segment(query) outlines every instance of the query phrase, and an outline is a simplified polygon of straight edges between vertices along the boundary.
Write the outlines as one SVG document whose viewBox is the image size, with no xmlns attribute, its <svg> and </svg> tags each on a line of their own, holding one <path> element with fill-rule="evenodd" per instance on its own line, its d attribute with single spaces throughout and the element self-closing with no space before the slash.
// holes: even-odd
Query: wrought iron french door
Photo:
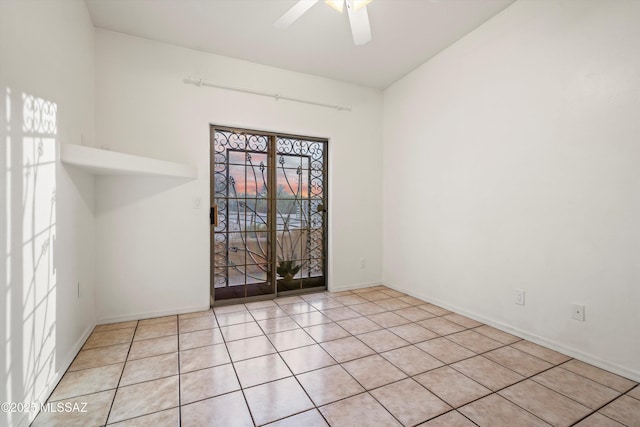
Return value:
<svg viewBox="0 0 640 427">
<path fill-rule="evenodd" d="M 278 294 L 326 286 L 327 246 L 326 229 L 327 217 L 326 202 L 327 140 L 283 135 L 211 126 L 211 196 L 212 216 L 211 239 L 211 294 L 216 301 Z"/>
</svg>

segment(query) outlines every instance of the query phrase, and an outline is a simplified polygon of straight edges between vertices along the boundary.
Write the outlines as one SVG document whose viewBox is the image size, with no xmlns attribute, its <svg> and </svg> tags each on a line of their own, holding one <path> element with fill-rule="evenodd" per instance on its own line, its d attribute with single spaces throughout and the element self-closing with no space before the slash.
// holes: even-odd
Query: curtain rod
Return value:
<svg viewBox="0 0 640 427">
<path fill-rule="evenodd" d="M 333 109 L 339 111 L 346 111 L 350 112 L 351 108 L 346 106 L 327 104 L 303 99 L 285 96 L 275 93 L 271 93 L 247 88 L 243 88 L 234 86 L 224 85 L 205 80 L 201 78 L 197 78 L 190 76 L 183 80 L 185 84 L 193 84 L 200 87 L 204 86 L 239 92 L 274 98 L 276 100 L 283 100 L 307 104 Z"/>
</svg>

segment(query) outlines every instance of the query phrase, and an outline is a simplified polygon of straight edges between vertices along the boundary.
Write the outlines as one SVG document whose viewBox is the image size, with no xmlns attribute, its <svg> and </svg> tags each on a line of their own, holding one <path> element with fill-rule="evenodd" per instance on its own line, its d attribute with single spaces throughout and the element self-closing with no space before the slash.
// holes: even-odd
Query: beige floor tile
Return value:
<svg viewBox="0 0 640 427">
<path fill-rule="evenodd" d="M 224 338 L 227 342 L 232 341 L 263 335 L 263 332 L 259 325 L 255 322 L 248 322 L 250 323 L 245 323 L 222 327 L 219 328 Z"/>
<path fill-rule="evenodd" d="M 409 296 L 404 293 L 396 290 L 386 287 L 380 290 L 382 292 L 392 297 L 404 297 Z"/>
<path fill-rule="evenodd" d="M 128 357 L 128 360 L 132 360 L 169 353 L 176 352 L 178 351 L 178 336 L 176 335 L 162 337 L 140 341 L 134 341 L 131 346 Z"/>
<path fill-rule="evenodd" d="M 242 393 L 238 391 L 190 404 L 181 407 L 181 427 L 188 427 L 219 426 L 230 427 L 253 427 L 254 425 L 249 411 Z"/>
<path fill-rule="evenodd" d="M 604 416 L 599 413 L 594 413 L 580 422 L 574 425 L 577 427 L 625 427 L 624 425 L 619 423 L 615 421 L 610 418 Z"/>
<path fill-rule="evenodd" d="M 301 295 L 300 297 L 304 300 L 307 301 L 315 301 L 317 300 L 330 298 L 330 297 L 326 291 L 318 291 L 320 292 L 315 292 Z"/>
<path fill-rule="evenodd" d="M 297 329 L 301 327 L 293 320 L 289 316 L 285 317 L 272 318 L 258 321 L 258 323 L 264 332 L 265 334 L 269 334 L 274 333 Z"/>
<path fill-rule="evenodd" d="M 424 341 L 438 337 L 439 335 L 425 328 L 414 323 L 408 323 L 410 324 L 402 325 L 390 328 L 388 330 L 404 339 L 405 340 L 411 343 L 416 343 Z"/>
<path fill-rule="evenodd" d="M 92 333 L 87 340 L 82 349 L 86 350 L 94 348 L 109 346 L 127 343 L 131 343 L 135 329 L 136 328 L 124 328 L 121 329 Z"/>
<path fill-rule="evenodd" d="M 628 391 L 638 383 L 596 367 L 592 365 L 573 359 L 562 365 L 562 368 L 569 370 L 575 373 L 586 377 L 592 380 L 623 393 Z"/>
<path fill-rule="evenodd" d="M 410 343 L 387 330 L 383 329 L 384 330 L 375 331 L 359 335 L 356 337 L 378 353 L 409 345 Z"/>
<path fill-rule="evenodd" d="M 409 306 L 411 307 L 403 308 L 398 310 L 392 311 L 395 313 L 413 322 L 424 320 L 435 317 L 435 315 L 419 308 L 414 306 Z"/>
<path fill-rule="evenodd" d="M 322 313 L 334 321 L 338 321 L 343 320 L 354 318 L 360 316 L 360 314 L 353 310 L 347 307 L 339 307 L 337 308 L 322 309 Z"/>
<path fill-rule="evenodd" d="M 126 360 L 130 345 L 128 343 L 118 345 L 103 347 L 80 351 L 67 371 L 71 372 L 83 369 L 93 368 L 117 363 L 121 363 Z"/>
<path fill-rule="evenodd" d="M 487 325 L 482 325 L 482 326 L 472 329 L 476 332 L 486 336 L 503 344 L 507 345 L 521 340 L 521 338 L 507 333 Z"/>
<path fill-rule="evenodd" d="M 253 317 L 249 311 L 241 311 L 237 312 L 225 313 L 220 314 L 216 312 L 216 318 L 219 326 L 230 326 L 254 321 Z"/>
<path fill-rule="evenodd" d="M 388 310 L 372 302 L 366 302 L 366 303 L 354 305 L 350 306 L 349 308 L 364 316 L 381 313 Z"/>
<path fill-rule="evenodd" d="M 483 356 L 522 375 L 526 377 L 529 377 L 552 367 L 553 365 L 543 360 L 529 354 L 516 349 L 512 347 L 506 346 L 483 354 Z"/>
<path fill-rule="evenodd" d="M 513 384 L 523 379 L 524 377 L 482 356 L 477 356 L 472 358 L 461 361 L 451 365 L 451 367 L 468 376 L 488 388 L 495 391 Z"/>
<path fill-rule="evenodd" d="M 372 350 L 360 341 L 354 337 L 347 337 L 339 339 L 325 342 L 320 344 L 335 360 L 341 363 L 368 355 L 374 354 L 374 351 Z"/>
<path fill-rule="evenodd" d="M 476 353 L 483 353 L 497 348 L 504 345 L 492 339 L 478 333 L 472 330 L 467 330 L 447 336 L 448 339 Z"/>
<path fill-rule="evenodd" d="M 120 422 L 109 424 L 108 427 L 180 427 L 180 414 L 178 408 L 173 408 L 130 419 Z"/>
<path fill-rule="evenodd" d="M 50 397 L 49 401 L 56 401 L 112 389 L 116 388 L 125 363 L 119 363 L 102 367 L 87 369 L 79 371 L 66 373 L 61 380 Z"/>
<path fill-rule="evenodd" d="M 361 297 L 354 294 L 352 295 L 347 295 L 333 298 L 335 302 L 336 301 L 346 306 L 350 306 L 352 305 L 365 303 L 368 301 L 367 300 Z"/>
<path fill-rule="evenodd" d="M 350 361 L 342 364 L 342 367 L 346 370 L 364 387 L 369 390 L 397 381 L 406 377 L 404 373 L 398 369 L 385 359 L 379 355 L 374 355 Z"/>
<path fill-rule="evenodd" d="M 278 306 L 274 305 L 273 307 L 265 307 L 257 309 L 250 309 L 251 314 L 256 321 L 288 316 L 287 313 Z"/>
<path fill-rule="evenodd" d="M 289 297 L 283 297 L 274 299 L 273 301 L 280 306 L 287 305 L 300 302 L 304 302 L 304 298 L 303 300 L 300 296 L 291 296 Z"/>
<path fill-rule="evenodd" d="M 145 325 L 139 325 L 136 330 L 134 337 L 134 341 L 138 341 L 147 339 L 156 338 L 164 336 L 175 335 L 178 333 L 177 322 L 170 321 L 161 323 Z"/>
<path fill-rule="evenodd" d="M 261 425 L 287 417 L 313 408 L 313 404 L 297 381 L 293 378 L 287 378 L 253 387 L 243 390 L 256 425 Z"/>
<path fill-rule="evenodd" d="M 245 388 L 291 376 L 291 372 L 280 356 L 277 354 L 273 354 L 233 363 L 242 387 Z"/>
<path fill-rule="evenodd" d="M 636 386 L 636 387 L 628 392 L 627 391 L 627 395 L 637 399 L 640 400 L 640 386 Z"/>
<path fill-rule="evenodd" d="M 478 425 L 482 427 L 549 427 L 550 425 L 539 418 L 528 412 L 518 406 L 496 394 L 492 394 L 458 409 L 459 413 L 460 412 Z"/>
<path fill-rule="evenodd" d="M 315 409 L 314 409 L 292 416 L 291 416 L 276 422 L 268 424 L 267 427 L 328 427 L 328 425 L 320 413 Z"/>
<path fill-rule="evenodd" d="M 482 325 L 482 323 L 461 315 L 456 313 L 453 313 L 442 316 L 443 319 L 451 321 L 467 328 L 474 328 Z"/>
<path fill-rule="evenodd" d="M 304 301 L 300 301 L 292 304 L 280 305 L 280 308 L 288 314 L 291 315 L 317 311 L 315 308 L 308 303 Z"/>
<path fill-rule="evenodd" d="M 173 377 L 164 378 L 138 384 L 118 388 L 109 417 L 109 423 L 111 423 L 175 407 L 179 405 L 178 375 Z"/>
<path fill-rule="evenodd" d="M 364 426 L 371 427 L 386 427 L 401 426 L 385 408 L 378 403 L 373 397 L 366 393 L 358 395 L 321 407 L 320 411 L 332 427 L 360 427 Z"/>
<path fill-rule="evenodd" d="M 442 318 L 438 317 L 439 318 L 433 318 L 417 322 L 418 324 L 426 328 L 431 330 L 440 335 L 447 335 L 463 331 L 465 330 L 465 327 L 458 324 Z"/>
<path fill-rule="evenodd" d="M 179 337 L 180 351 L 199 347 L 223 343 L 224 341 L 221 332 L 217 327 L 213 329 L 208 329 L 186 333 L 181 333 Z"/>
<path fill-rule="evenodd" d="M 180 380 L 181 401 L 182 405 L 238 390 L 240 386 L 234 369 L 232 364 L 227 364 L 192 372 L 181 375 Z"/>
<path fill-rule="evenodd" d="M 277 304 L 272 300 L 265 300 L 263 301 L 256 301 L 248 303 L 245 303 L 245 306 L 248 310 L 252 311 L 258 309 L 277 307 Z"/>
<path fill-rule="evenodd" d="M 531 380 L 526 380 L 500 391 L 500 395 L 549 423 L 555 426 L 568 426 L 578 421 L 590 413 L 590 409 L 543 386 Z"/>
<path fill-rule="evenodd" d="M 365 293 L 372 292 L 376 290 L 375 287 L 371 286 L 367 286 L 365 287 L 354 289 L 351 290 L 352 293 L 358 295 Z"/>
<path fill-rule="evenodd" d="M 165 316 L 139 320 L 138 326 L 145 326 L 158 324 L 168 322 L 176 322 L 177 320 L 177 315 L 168 315 L 170 316 Z"/>
<path fill-rule="evenodd" d="M 409 376 L 413 376 L 439 367 L 443 365 L 442 362 L 414 346 L 408 346 L 381 353 L 382 356 Z"/>
<path fill-rule="evenodd" d="M 445 366 L 419 375 L 413 378 L 454 408 L 459 407 L 479 398 L 492 393 L 490 390 L 448 366 Z"/>
<path fill-rule="evenodd" d="M 450 410 L 451 407 L 412 379 L 408 378 L 407 379 L 390 384 L 371 391 L 371 394 L 394 416 L 405 426 L 412 426 L 430 419 Z"/>
<path fill-rule="evenodd" d="M 411 305 L 412 306 L 416 306 L 421 305 L 425 303 L 425 301 L 419 299 L 414 297 L 408 296 L 403 296 L 398 298 L 398 299 Z"/>
<path fill-rule="evenodd" d="M 232 361 L 238 361 L 274 353 L 277 351 L 266 336 L 260 336 L 239 340 L 227 343 L 227 347 Z"/>
<path fill-rule="evenodd" d="M 330 366 L 295 376 L 316 405 L 320 406 L 364 392 L 364 388 L 353 379 L 351 375 L 340 366 Z"/>
<path fill-rule="evenodd" d="M 134 321 L 129 321 L 114 323 L 99 325 L 96 326 L 93 332 L 101 332 L 119 329 L 134 328 L 137 326 L 138 322 L 137 320 L 132 320 Z"/>
<path fill-rule="evenodd" d="M 242 304 L 233 304 L 235 305 L 230 305 L 214 307 L 213 310 L 215 315 L 217 316 L 223 314 L 233 313 L 243 311 L 247 311 L 246 305 Z"/>
<path fill-rule="evenodd" d="M 351 335 L 338 325 L 334 323 L 330 323 L 304 328 L 304 329 L 315 341 L 320 343 L 322 342 L 348 337 Z"/>
<path fill-rule="evenodd" d="M 512 347 L 530 354 L 555 365 L 562 363 L 570 359 L 569 357 L 562 354 L 541 346 L 526 340 L 522 340 L 510 345 Z"/>
<path fill-rule="evenodd" d="M 315 344 L 315 341 L 302 329 L 297 329 L 293 330 L 287 331 L 267 335 L 269 339 L 278 351 L 284 351 L 308 345 Z"/>
<path fill-rule="evenodd" d="M 191 332 L 202 330 L 210 329 L 214 328 L 218 326 L 215 318 L 212 314 L 211 316 L 205 316 L 192 318 L 180 319 L 179 324 L 179 330 L 181 334 Z"/>
<path fill-rule="evenodd" d="M 314 312 L 309 312 L 291 315 L 291 319 L 293 319 L 299 326 L 304 327 L 312 326 L 331 322 L 331 320 L 320 312 L 316 311 L 312 311 Z"/>
<path fill-rule="evenodd" d="M 376 323 L 370 320 L 365 317 L 358 317 L 351 319 L 343 320 L 336 323 L 353 335 L 361 334 L 373 331 L 382 329 L 382 327 Z"/>
<path fill-rule="evenodd" d="M 201 347 L 180 352 L 180 372 L 183 373 L 211 367 L 228 363 L 231 361 L 224 344 L 217 344 L 211 346 Z"/>
<path fill-rule="evenodd" d="M 388 328 L 405 324 L 410 323 L 409 320 L 399 315 L 392 312 L 384 312 L 367 316 L 366 317 L 371 320 L 383 327 Z"/>
<path fill-rule="evenodd" d="M 193 318 L 209 316 L 213 316 L 213 312 L 212 308 L 207 310 L 193 312 L 181 314 L 178 315 L 178 320 L 188 319 Z"/>
<path fill-rule="evenodd" d="M 326 310 L 328 309 L 344 307 L 344 305 L 336 301 L 332 298 L 328 298 L 326 299 L 316 300 L 308 302 L 312 305 L 312 306 L 318 310 Z"/>
<path fill-rule="evenodd" d="M 452 363 L 474 356 L 475 353 L 445 338 L 437 338 L 416 344 L 417 347 L 447 364 Z"/>
<path fill-rule="evenodd" d="M 619 396 L 621 393 L 574 373 L 560 367 L 556 367 L 532 378 L 532 380 L 572 399 L 594 410 L 600 408 L 605 404 Z"/>
<path fill-rule="evenodd" d="M 360 295 L 361 297 L 371 302 L 384 300 L 392 298 L 392 297 L 380 291 L 371 291 L 373 292 L 369 292 L 361 294 Z"/>
<path fill-rule="evenodd" d="M 621 423 L 629 427 L 640 427 L 640 400 L 624 395 L 609 404 L 599 411 L 600 413 Z"/>
<path fill-rule="evenodd" d="M 436 315 L 437 316 L 443 316 L 451 313 L 452 312 L 436 305 L 428 303 L 422 305 L 418 306 L 420 308 Z"/>
<path fill-rule="evenodd" d="M 178 353 L 171 353 L 147 358 L 128 361 L 125 366 L 119 385 L 120 387 L 165 377 L 173 376 L 178 374 Z"/>
<path fill-rule="evenodd" d="M 315 344 L 312 345 L 281 352 L 280 355 L 294 374 L 298 374 L 309 371 L 336 364 L 335 360 L 320 346 Z"/>
<path fill-rule="evenodd" d="M 476 427 L 476 425 L 468 419 L 456 411 L 451 411 L 447 413 L 431 420 L 419 426 L 423 427 Z"/>
<path fill-rule="evenodd" d="M 42 410 L 31 425 L 33 427 L 56 427 L 60 426 L 73 427 L 102 426 L 106 423 L 113 398 L 115 394 L 115 390 L 111 390 L 102 392 L 80 396 L 74 398 L 48 403 L 52 410 Z M 74 410 L 72 411 L 64 411 L 65 405 Z M 63 409 L 58 411 L 58 405 L 62 405 L 60 409 Z"/>
<path fill-rule="evenodd" d="M 375 302 L 377 304 L 388 310 L 397 310 L 410 307 L 410 304 L 407 303 L 400 300 L 396 298 L 392 298 L 390 299 L 379 300 Z"/>
</svg>

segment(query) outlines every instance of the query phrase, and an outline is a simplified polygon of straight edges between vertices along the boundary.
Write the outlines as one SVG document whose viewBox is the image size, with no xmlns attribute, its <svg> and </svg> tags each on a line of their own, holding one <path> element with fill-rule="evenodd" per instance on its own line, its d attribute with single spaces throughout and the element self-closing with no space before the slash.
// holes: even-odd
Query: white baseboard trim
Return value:
<svg viewBox="0 0 640 427">
<path fill-rule="evenodd" d="M 96 325 L 93 322 L 83 333 L 69 352 L 65 355 L 59 368 L 40 394 L 36 399 L 35 403 L 39 406 L 43 405 L 47 400 L 54 390 L 90 335 Z M 23 415 L 16 425 L 19 427 L 26 427 L 35 419 L 39 412 L 40 411 L 35 412 L 23 413 Z"/>
<path fill-rule="evenodd" d="M 330 292 L 338 292 L 357 289 L 382 285 L 382 282 L 371 282 L 369 283 L 364 283 L 342 286 L 336 287 L 332 286 L 327 289 Z"/>
<path fill-rule="evenodd" d="M 122 322 L 126 321 L 147 319 L 151 318 L 167 316 L 171 315 L 182 314 L 207 310 L 211 307 L 208 305 L 200 305 L 198 306 L 184 307 L 177 309 L 163 310 L 130 314 L 100 318 L 97 323 L 98 325 Z"/>
<path fill-rule="evenodd" d="M 640 383 L 640 372 L 633 370 L 614 364 L 582 351 L 531 333 L 522 329 L 516 328 L 502 322 L 468 311 L 464 309 L 413 291 L 385 282 L 382 283 L 386 286 L 399 291 L 454 312 L 465 316 L 511 334 L 543 346 L 584 362 Z"/>
</svg>

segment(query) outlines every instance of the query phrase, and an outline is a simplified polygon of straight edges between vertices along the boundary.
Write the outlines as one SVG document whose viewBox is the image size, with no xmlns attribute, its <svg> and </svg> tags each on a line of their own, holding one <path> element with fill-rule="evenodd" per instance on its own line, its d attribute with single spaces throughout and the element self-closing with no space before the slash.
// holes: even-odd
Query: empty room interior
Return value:
<svg viewBox="0 0 640 427">
<path fill-rule="evenodd" d="M 1 426 L 371 426 L 492 427 L 533 426 L 640 427 L 640 0 L 0 0 L 0 192 Z"/>
</svg>

